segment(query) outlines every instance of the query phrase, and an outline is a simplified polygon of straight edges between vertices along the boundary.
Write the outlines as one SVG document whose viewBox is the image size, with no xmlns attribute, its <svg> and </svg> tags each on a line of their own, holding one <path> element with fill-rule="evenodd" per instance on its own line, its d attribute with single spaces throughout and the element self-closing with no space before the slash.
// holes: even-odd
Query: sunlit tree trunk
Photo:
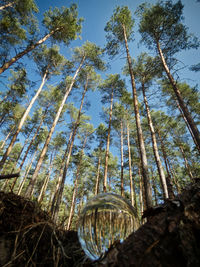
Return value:
<svg viewBox="0 0 200 267">
<path fill-rule="evenodd" d="M 54 213 L 52 214 L 52 218 L 56 221 L 58 217 L 58 214 L 62 198 L 64 187 L 66 176 L 69 165 L 70 160 L 73 146 L 75 138 L 79 124 L 81 117 L 81 113 L 83 105 L 86 92 L 87 92 L 88 81 L 87 79 L 83 94 L 82 95 L 81 105 L 80 106 L 79 111 L 73 133 L 72 138 L 69 149 L 66 161 L 65 162 L 64 169 L 62 174 L 62 178 L 59 189 L 58 194 L 58 195 L 55 206 Z"/>
<path fill-rule="evenodd" d="M 51 173 L 53 166 L 53 151 L 51 155 L 50 164 L 48 169 L 48 171 L 49 169 L 48 174 L 45 179 L 41 189 L 40 192 L 40 193 L 37 200 L 39 204 L 40 203 L 44 200 L 43 199 L 48 185 L 50 179 Z"/>
<path fill-rule="evenodd" d="M 44 119 L 46 116 L 48 109 L 49 108 L 47 108 L 44 113 L 44 114 L 41 119 L 40 123 L 37 128 L 35 133 L 30 142 L 28 147 L 27 148 L 23 158 L 20 164 L 19 169 L 20 170 L 21 170 L 27 157 L 30 150 L 32 146 L 34 141 L 35 141 L 36 138 L 43 123 Z"/>
<path fill-rule="evenodd" d="M 132 171 L 132 163 L 131 154 L 130 139 L 130 133 L 129 124 L 127 120 L 127 137 L 128 153 L 128 157 L 129 167 L 129 171 L 130 187 L 131 203 L 133 207 L 135 205 L 134 196 L 133 184 Z"/>
<path fill-rule="evenodd" d="M 158 131 L 158 135 L 161 146 L 161 148 L 162 152 L 165 165 L 166 170 L 167 172 L 166 181 L 168 190 L 169 198 L 172 199 L 174 198 L 174 193 L 172 183 L 172 179 L 168 166 L 167 159 L 167 155 L 166 153 L 164 144 L 159 130 Z"/>
<path fill-rule="evenodd" d="M 114 89 L 112 86 L 112 89 L 110 101 L 110 105 L 109 120 L 108 132 L 107 139 L 106 147 L 105 160 L 104 176 L 103 187 L 103 191 L 106 192 L 107 190 L 107 181 L 108 165 L 109 154 L 110 140 L 111 127 L 112 117 L 113 102 L 114 94 Z"/>
<path fill-rule="evenodd" d="M 34 172 L 29 184 L 25 195 L 26 197 L 30 197 L 32 195 L 34 188 L 35 183 L 37 179 L 39 171 L 43 162 L 45 156 L 53 133 L 58 121 L 65 103 L 69 94 L 71 91 L 74 84 L 76 78 L 84 62 L 85 58 L 84 56 L 79 66 L 76 71 L 69 87 L 66 87 L 66 90 L 63 98 L 61 103 L 59 107 L 56 115 L 50 130 L 47 137 L 41 153 L 38 161 Z"/>
<path fill-rule="evenodd" d="M 183 157 L 185 163 L 185 167 L 189 176 L 192 181 L 193 179 L 194 178 L 192 173 L 191 170 L 191 169 L 186 156 L 183 148 L 180 144 L 179 147 Z"/>
<path fill-rule="evenodd" d="M 69 137 L 67 147 L 66 147 L 64 155 L 62 161 L 60 168 L 60 170 L 58 176 L 58 180 L 56 186 L 56 188 L 53 194 L 52 195 L 52 201 L 50 202 L 51 204 L 51 209 L 50 207 L 51 215 L 55 214 L 54 213 L 55 205 L 58 195 L 59 189 L 61 185 L 62 177 L 64 168 L 67 155 L 69 151 L 70 146 L 73 134 L 73 128 L 72 130 Z"/>
<path fill-rule="evenodd" d="M 155 159 L 159 175 L 162 188 L 163 195 L 165 199 L 169 197 L 168 195 L 168 191 L 166 181 L 165 174 L 162 165 L 158 150 L 157 142 L 154 128 L 153 123 L 152 121 L 149 107 L 146 95 L 145 90 L 144 84 L 142 84 L 142 89 L 144 101 L 146 109 L 148 121 L 148 124 L 150 129 L 152 141 L 152 145 Z"/>
<path fill-rule="evenodd" d="M 185 104 L 180 91 L 172 75 L 171 74 L 166 62 L 162 51 L 160 45 L 158 41 L 157 43 L 157 47 L 162 63 L 169 80 L 171 84 L 177 99 L 181 109 L 188 123 L 193 134 L 192 137 L 194 137 L 196 141 L 195 144 L 195 146 L 196 144 L 199 151 L 200 149 L 200 134 L 198 129 L 188 109 L 186 104 Z"/>
<path fill-rule="evenodd" d="M 34 103 L 38 97 L 46 81 L 47 76 L 48 72 L 47 69 L 42 79 L 41 85 L 40 86 L 35 95 L 30 102 L 23 115 L 20 121 L 16 131 L 12 138 L 12 139 L 9 145 L 0 162 L 0 170 L 1 170 L 4 164 L 12 149 L 17 137 L 21 130 L 28 115 Z"/>
<path fill-rule="evenodd" d="M 3 64 L 0 68 L 0 74 L 2 73 L 6 70 L 13 64 L 25 55 L 27 54 L 43 43 L 54 34 L 60 30 L 61 30 L 61 27 L 57 27 L 56 29 L 52 31 L 41 39 L 34 44 L 28 46 L 26 49 L 19 53 L 11 59 Z"/>
<path fill-rule="evenodd" d="M 74 211 L 76 202 L 76 198 L 78 187 L 78 181 L 80 174 L 80 170 L 82 161 L 83 153 L 87 140 L 87 135 L 86 137 L 83 144 L 81 152 L 81 155 L 78 166 L 77 167 L 76 176 L 74 184 L 73 194 L 72 199 L 70 211 L 67 225 L 67 230 L 70 230 L 71 225 L 74 214 Z"/>
<path fill-rule="evenodd" d="M 15 125 L 13 125 L 13 126 L 5 138 L 0 147 L 0 149 L 3 149 L 5 145 L 6 142 L 12 133 L 15 127 Z"/>
<path fill-rule="evenodd" d="M 123 123 L 121 119 L 120 126 L 121 129 L 120 134 L 120 149 L 121 147 L 120 151 L 121 153 L 120 152 L 121 156 L 121 196 L 124 196 L 124 163 L 123 148 L 123 137 L 124 139 L 123 132 Z"/>
<path fill-rule="evenodd" d="M 101 153 L 98 158 L 97 169 L 96 179 L 95 188 L 95 195 L 99 194 L 99 184 L 100 174 L 101 160 Z"/>
<path fill-rule="evenodd" d="M 25 183 L 28 175 L 32 166 L 34 159 L 35 161 L 36 152 L 37 154 L 37 149 L 36 149 L 32 157 L 30 164 L 27 164 L 27 166 L 24 177 L 22 181 L 19 186 L 17 193 L 17 195 L 21 195 L 22 190 Z"/>
<path fill-rule="evenodd" d="M 11 2 L 10 2 L 2 6 L 0 6 L 0 10 L 2 10 L 8 7 L 12 7 L 15 3 L 15 1 Z"/>
<path fill-rule="evenodd" d="M 152 195 L 148 171 L 148 166 L 146 152 L 143 135 L 140 118 L 138 103 L 134 76 L 132 68 L 132 64 L 127 41 L 126 30 L 124 25 L 122 25 L 123 29 L 124 38 L 126 50 L 130 76 L 131 80 L 132 89 L 133 97 L 134 110 L 135 112 L 136 124 L 138 140 L 140 152 L 141 161 L 142 173 L 145 191 L 145 196 L 147 208 L 150 208 L 152 205 Z"/>
<path fill-rule="evenodd" d="M 200 153 L 200 150 L 197 143 L 193 133 L 191 129 L 189 124 L 188 123 L 186 118 L 182 110 L 181 109 L 180 105 L 179 104 L 178 100 L 176 100 L 176 104 L 183 119 L 184 120 L 189 132 L 190 132 L 191 135 L 195 144 L 196 144 L 196 146 Z"/>
</svg>

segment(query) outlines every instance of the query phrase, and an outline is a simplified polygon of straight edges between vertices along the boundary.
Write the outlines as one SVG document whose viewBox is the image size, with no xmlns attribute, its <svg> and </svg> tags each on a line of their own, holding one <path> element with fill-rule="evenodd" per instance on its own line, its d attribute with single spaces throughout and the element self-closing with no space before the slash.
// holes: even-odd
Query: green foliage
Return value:
<svg viewBox="0 0 200 267">
<path fill-rule="evenodd" d="M 106 50 L 109 55 L 114 56 L 119 53 L 120 47 L 120 46 L 124 44 L 124 33 L 123 29 L 125 28 L 127 38 L 128 42 L 132 40 L 133 31 L 134 21 L 132 18 L 131 13 L 127 6 L 120 7 L 118 6 L 114 11 L 114 12 L 110 20 L 106 25 L 105 29 L 104 29 L 107 33 L 106 37 L 107 41 Z"/>
<path fill-rule="evenodd" d="M 118 98 L 122 96 L 125 88 L 125 81 L 121 79 L 119 74 L 109 74 L 111 75 L 107 75 L 107 79 L 106 79 L 99 85 L 99 89 L 102 94 L 103 94 L 102 101 L 104 103 L 109 103 L 110 101 L 112 90 L 114 90 L 114 97 Z"/>
<path fill-rule="evenodd" d="M 73 61 L 78 62 L 76 61 L 80 62 L 84 57 L 84 65 L 87 66 L 92 66 L 98 70 L 104 71 L 105 69 L 105 63 L 102 59 L 103 53 L 103 49 L 100 48 L 100 47 L 93 43 L 86 41 L 81 47 L 77 47 L 73 50 L 74 52 L 73 57 Z"/>
<path fill-rule="evenodd" d="M 174 5 L 171 0 L 169 1 L 160 1 L 155 4 L 147 4 L 147 3 L 140 5 L 136 12 L 140 19 L 139 30 L 142 36 L 142 41 L 151 49 L 156 48 L 158 42 L 161 47 L 164 54 L 169 56 L 175 54 L 183 49 L 196 48 L 200 45 L 196 37 L 191 34 L 188 34 L 188 30 L 186 26 L 182 24 L 183 18 L 183 6 L 181 1 L 177 1 Z"/>
<path fill-rule="evenodd" d="M 79 33 L 80 35 L 81 31 L 81 27 L 82 28 L 81 24 L 84 20 L 82 18 L 78 19 L 77 17 L 78 15 L 77 8 L 76 4 L 71 4 L 70 8 L 62 7 L 61 9 L 57 8 L 57 7 L 53 9 L 51 8 L 47 11 L 44 14 L 43 24 L 44 24 L 49 31 L 50 32 L 55 31 L 55 32 L 52 37 L 54 41 L 60 42 L 64 42 L 67 46 L 71 40 L 77 39 Z"/>
<path fill-rule="evenodd" d="M 42 76 L 47 70 L 48 74 L 48 78 L 52 75 L 59 75 L 67 62 L 64 56 L 59 53 L 59 47 L 54 45 L 50 48 L 49 49 L 46 45 L 42 45 L 41 47 L 33 51 L 33 54 L 34 60 L 37 64 L 39 70 Z"/>
</svg>

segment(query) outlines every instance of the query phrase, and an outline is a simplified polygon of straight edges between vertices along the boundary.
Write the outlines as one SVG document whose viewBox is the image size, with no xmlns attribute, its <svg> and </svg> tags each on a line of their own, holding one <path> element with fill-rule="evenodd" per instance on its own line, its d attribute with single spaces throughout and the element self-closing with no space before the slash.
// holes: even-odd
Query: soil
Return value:
<svg viewBox="0 0 200 267">
<path fill-rule="evenodd" d="M 88 267 L 96 266 L 101 267 L 193 267 L 200 267 L 200 179 L 197 179 L 185 189 L 182 194 L 172 200 L 168 200 L 163 204 L 152 208 L 146 211 L 143 216 L 147 222 L 142 225 L 136 232 L 131 234 L 123 243 L 117 243 L 112 246 L 106 254 L 103 259 L 92 263 L 85 255 L 79 243 L 76 231 L 65 231 L 53 223 L 49 215 L 40 208 L 37 203 L 11 193 L 0 192 L 0 267 L 14 266 L 26 267 L 49 266 L 60 267 L 64 266 L 75 267 L 83 266 Z"/>
<path fill-rule="evenodd" d="M 71 267 L 82 266 L 83 262 L 89 262 L 80 246 L 76 231 L 64 231 L 54 224 L 49 215 L 40 208 L 36 202 L 34 202 L 12 193 L 8 193 L 0 192 L 0 266 L 4 267 L 9 266 L 55 266 L 69 266 Z"/>
</svg>

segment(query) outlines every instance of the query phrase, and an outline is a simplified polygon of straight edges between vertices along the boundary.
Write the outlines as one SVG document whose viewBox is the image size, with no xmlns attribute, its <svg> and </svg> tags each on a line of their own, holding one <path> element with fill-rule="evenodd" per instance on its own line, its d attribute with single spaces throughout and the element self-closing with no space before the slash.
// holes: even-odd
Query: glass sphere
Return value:
<svg viewBox="0 0 200 267">
<path fill-rule="evenodd" d="M 78 224 L 78 234 L 79 240 L 84 251 L 87 256 L 92 260 L 96 260 L 104 256 L 105 253 L 109 248 L 116 240 L 121 242 L 126 238 L 134 231 L 138 228 L 138 221 L 136 212 L 129 202 L 122 197 L 116 194 L 112 193 L 104 193 L 100 194 L 89 200 L 81 212 Z"/>
</svg>

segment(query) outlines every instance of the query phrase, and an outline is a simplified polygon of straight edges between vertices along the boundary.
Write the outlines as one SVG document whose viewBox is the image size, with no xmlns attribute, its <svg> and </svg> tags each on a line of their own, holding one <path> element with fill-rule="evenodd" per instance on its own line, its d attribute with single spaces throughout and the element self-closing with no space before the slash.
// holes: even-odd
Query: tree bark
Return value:
<svg viewBox="0 0 200 267">
<path fill-rule="evenodd" d="M 69 149 L 67 158 L 65 162 L 64 169 L 62 175 L 62 179 L 60 185 L 59 192 L 58 190 L 58 195 L 55 206 L 54 213 L 52 214 L 52 218 L 56 221 L 58 217 L 58 214 L 62 198 L 66 176 L 69 165 L 70 160 L 73 146 L 75 138 L 80 121 L 81 117 L 81 113 L 84 101 L 85 95 L 87 91 L 88 82 L 88 78 L 87 77 L 86 83 L 84 89 L 84 91 L 82 95 L 81 105 L 80 106 L 79 111 L 73 133 L 72 138 Z"/>
<path fill-rule="evenodd" d="M 192 171 L 191 173 L 191 169 L 186 156 L 183 148 L 180 144 L 179 147 L 181 151 L 185 164 L 185 167 L 189 176 L 191 180 L 192 181 L 194 177 L 193 176 Z"/>
<path fill-rule="evenodd" d="M 110 138 L 111 129 L 112 115 L 113 104 L 114 94 L 114 87 L 112 87 L 112 89 L 110 101 L 110 105 L 109 120 L 108 132 L 107 139 L 106 147 L 105 160 L 104 176 L 103 187 L 103 191 L 106 192 L 107 190 L 107 180 L 108 164 L 109 154 Z"/>
<path fill-rule="evenodd" d="M 71 225 L 74 213 L 76 198 L 78 187 L 78 181 L 80 174 L 80 169 L 82 161 L 83 156 L 83 152 L 87 141 L 87 137 L 86 135 L 81 151 L 81 158 L 80 158 L 76 173 L 76 178 L 75 178 L 73 194 L 72 198 L 72 202 L 71 206 L 68 220 L 67 227 L 67 228 L 65 229 L 70 230 Z"/>
<path fill-rule="evenodd" d="M 123 156 L 124 158 L 123 153 L 123 137 L 124 139 L 123 132 L 123 123 L 121 119 L 120 126 L 121 129 L 120 134 L 120 144 L 121 144 L 120 146 L 121 150 L 120 148 L 121 154 L 120 152 L 121 156 L 121 196 L 124 196 L 124 161 Z"/>
<path fill-rule="evenodd" d="M 146 95 L 145 90 L 144 84 L 142 84 L 142 89 L 144 101 L 146 109 L 148 122 L 149 128 L 151 133 L 152 143 L 153 150 L 156 163 L 160 179 L 160 181 L 162 188 L 163 195 L 164 199 L 168 198 L 168 192 L 165 175 L 164 172 L 159 154 L 158 149 L 156 137 L 154 128 L 153 123 L 152 121 L 149 107 Z"/>
<path fill-rule="evenodd" d="M 96 179 L 95 190 L 95 195 L 99 194 L 99 182 L 100 174 L 101 160 L 101 153 L 98 158 L 97 169 Z"/>
<path fill-rule="evenodd" d="M 11 2 L 10 2 L 2 6 L 0 6 L 0 10 L 2 10 L 8 7 L 12 7 L 15 3 L 15 1 Z"/>
<path fill-rule="evenodd" d="M 63 108 L 68 96 L 71 91 L 74 84 L 76 78 L 84 62 L 85 58 L 86 57 L 83 57 L 79 66 L 76 71 L 74 75 L 71 83 L 69 87 L 70 88 L 66 87 L 66 91 L 62 101 L 60 105 L 54 120 L 48 135 L 47 137 L 41 153 L 35 169 L 35 170 L 28 186 L 27 191 L 25 195 L 26 197 L 30 197 L 32 195 L 35 183 L 38 176 L 38 174 L 42 164 L 47 151 L 48 147 L 50 141 L 55 128 L 61 114 Z"/>
<path fill-rule="evenodd" d="M 41 85 L 40 86 L 35 95 L 32 99 L 23 115 L 20 121 L 16 131 L 12 138 L 12 139 L 9 145 L 0 162 L 0 170 L 1 170 L 4 164 L 12 149 L 18 135 L 21 130 L 26 119 L 34 103 L 42 90 L 43 87 L 46 81 L 47 76 L 48 72 L 47 69 L 42 79 Z"/>
<path fill-rule="evenodd" d="M 55 211 L 55 206 L 58 196 L 59 190 L 61 183 L 62 179 L 63 171 L 64 168 L 67 155 L 67 154 L 69 151 L 70 146 L 73 134 L 73 128 L 72 130 L 69 137 L 66 149 L 65 150 L 65 151 L 62 161 L 60 168 L 59 174 L 58 175 L 58 179 L 57 183 L 56 188 L 52 196 L 52 201 L 49 203 L 51 203 L 51 207 L 50 209 L 52 217 Z"/>
<path fill-rule="evenodd" d="M 0 74 L 4 72 L 6 70 L 13 64 L 25 55 L 29 53 L 31 51 L 35 49 L 35 48 L 43 43 L 50 37 L 57 32 L 63 28 L 59 27 L 55 29 L 34 44 L 31 45 L 26 48 L 26 49 L 19 53 L 11 59 L 5 63 L 0 67 Z"/>
<path fill-rule="evenodd" d="M 27 157 L 30 150 L 34 141 L 36 138 L 43 123 L 44 119 L 46 116 L 48 109 L 48 107 L 47 107 L 40 121 L 40 123 L 37 128 L 35 133 L 31 140 L 31 142 L 30 142 L 28 147 L 27 148 L 23 158 L 19 167 L 19 170 L 21 170 Z"/>
<path fill-rule="evenodd" d="M 13 129 L 14 131 L 15 125 L 13 125 L 11 129 L 5 138 L 0 147 L 0 149 L 3 149 L 5 145 L 6 142 L 12 133 Z"/>
<path fill-rule="evenodd" d="M 178 88 L 176 83 L 173 77 L 170 72 L 165 60 L 164 56 L 161 49 L 159 42 L 157 42 L 157 46 L 158 52 L 160 56 L 162 63 L 166 73 L 171 84 L 177 99 L 181 109 L 188 123 L 193 134 L 192 137 L 196 138 L 194 139 L 196 140 L 195 145 L 197 145 L 198 150 L 200 150 L 200 134 L 198 129 L 188 109 L 186 104 L 185 104 L 180 91 Z"/>
<path fill-rule="evenodd" d="M 37 147 L 32 157 L 30 164 L 27 164 L 27 166 L 24 177 L 19 186 L 17 193 L 17 195 L 21 195 L 21 192 L 26 181 L 26 179 L 29 173 L 31 168 L 37 152 Z"/>
<path fill-rule="evenodd" d="M 138 103 L 137 96 L 135 81 L 134 75 L 133 73 L 131 59 L 129 51 L 127 38 L 126 34 L 126 30 L 124 25 L 122 25 L 123 29 L 124 38 L 126 50 L 130 76 L 131 80 L 132 89 L 133 97 L 134 110 L 135 114 L 137 133 L 139 146 L 140 152 L 142 170 L 142 174 L 144 183 L 145 192 L 145 196 L 147 207 L 149 209 L 152 205 L 152 195 L 148 171 L 148 166 L 146 152 L 143 135 L 140 118 Z"/>
<path fill-rule="evenodd" d="M 159 130 L 158 131 L 158 136 L 160 141 L 161 147 L 162 152 L 165 165 L 165 166 L 167 173 L 166 181 L 168 190 L 169 198 L 172 199 L 174 198 L 174 194 L 172 182 L 172 178 L 168 167 L 167 159 L 167 155 L 166 153 L 164 144 Z"/>
<path fill-rule="evenodd" d="M 176 104 L 182 117 L 185 122 L 189 132 L 190 132 L 191 135 L 196 146 L 196 147 L 200 153 L 200 150 L 197 143 L 193 133 L 190 127 L 190 126 L 187 121 L 186 116 L 185 118 L 184 114 L 181 109 L 179 104 L 178 100 L 176 100 Z"/>
<path fill-rule="evenodd" d="M 37 200 L 39 204 L 40 203 L 42 202 L 47 188 L 50 178 L 51 173 L 53 166 L 53 153 L 52 151 L 50 162 L 50 164 L 48 170 L 49 168 L 48 174 L 45 179 L 41 189 L 40 192 L 40 193 Z"/>
<path fill-rule="evenodd" d="M 131 203 L 133 207 L 135 205 L 134 196 L 133 184 L 132 171 L 132 163 L 131 154 L 130 139 L 130 133 L 129 124 L 128 120 L 126 124 L 127 130 L 127 139 L 128 151 L 128 155 L 129 171 L 129 175 L 130 185 L 130 189 Z"/>
</svg>

